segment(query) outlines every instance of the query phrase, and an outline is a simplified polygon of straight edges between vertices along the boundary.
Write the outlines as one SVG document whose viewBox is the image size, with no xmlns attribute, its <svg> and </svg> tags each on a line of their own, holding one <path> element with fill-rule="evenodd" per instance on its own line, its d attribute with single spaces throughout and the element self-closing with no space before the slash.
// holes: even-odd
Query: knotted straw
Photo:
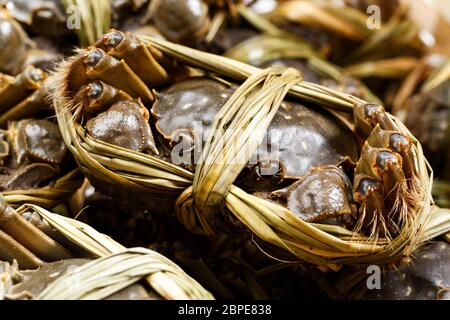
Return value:
<svg viewBox="0 0 450 320">
<path fill-rule="evenodd" d="M 88 225 L 78 221 L 53 213 L 35 205 L 26 204 L 17 209 L 19 213 L 31 210 L 37 213 L 74 246 L 98 258 L 72 271 L 65 274 L 52 283 L 36 298 L 39 299 L 103 299 L 138 281 L 145 279 L 148 283 L 159 295 L 165 299 L 213 299 L 212 295 L 173 262 L 155 251 L 143 248 L 126 248 L 106 235 L 100 233 Z"/>
<path fill-rule="evenodd" d="M 316 264 L 381 264 L 391 262 L 411 253 L 426 237 L 427 223 L 432 215 L 431 183 L 433 176 L 419 143 L 399 120 L 389 114 L 398 131 L 412 138 L 416 170 L 422 186 L 420 194 L 416 196 L 415 206 L 409 209 L 415 218 L 405 224 L 397 237 L 391 241 L 366 237 L 338 226 L 304 222 L 286 208 L 249 194 L 232 184 L 247 158 L 244 150 L 253 150 L 260 141 L 259 130 L 265 130 L 283 98 L 286 94 L 301 101 L 307 101 L 323 107 L 352 113 L 354 103 L 366 103 L 359 98 L 305 81 L 296 73 L 289 69 L 282 72 L 276 69 L 264 70 L 233 60 L 157 39 L 141 37 L 143 41 L 157 49 L 167 56 L 187 65 L 228 77 L 243 83 L 222 109 L 212 126 L 220 131 L 226 127 L 228 136 L 210 136 L 194 174 L 177 166 L 146 154 L 136 152 L 118 147 L 93 139 L 73 117 L 74 103 L 64 84 L 70 68 L 70 61 L 63 64 L 53 80 L 54 103 L 59 125 L 66 144 L 77 160 L 84 173 L 92 180 L 103 183 L 109 190 L 151 200 L 157 206 L 159 197 L 170 197 L 175 201 L 177 216 L 191 231 L 209 234 L 228 231 L 220 224 L 225 215 L 233 215 L 261 240 L 285 250 L 300 260 Z M 439 226 L 432 230 L 441 234 L 450 231 L 450 217 L 447 212 L 433 209 L 433 215 L 439 216 Z M 218 148 L 224 144 L 229 148 Z M 250 135 L 252 131 L 256 132 L 255 136 Z"/>
</svg>

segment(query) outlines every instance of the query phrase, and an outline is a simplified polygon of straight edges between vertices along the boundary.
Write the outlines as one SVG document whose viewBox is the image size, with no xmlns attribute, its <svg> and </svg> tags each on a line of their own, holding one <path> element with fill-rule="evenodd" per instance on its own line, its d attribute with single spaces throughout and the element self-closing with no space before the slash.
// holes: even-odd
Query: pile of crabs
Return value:
<svg viewBox="0 0 450 320">
<path fill-rule="evenodd" d="M 437 177 L 445 183 L 436 198 L 444 205 L 448 202 L 445 180 L 450 177 L 450 121 L 450 72 L 441 72 L 450 61 L 443 52 L 436 53 L 424 44 L 407 46 L 382 59 L 414 57 L 420 67 L 386 76 L 382 73 L 352 74 L 350 64 L 371 62 L 363 59 L 348 62 L 348 50 L 357 52 L 364 44 L 362 39 L 356 39 L 320 24 L 312 25 L 282 14 L 286 8 L 307 5 L 321 12 L 331 12 L 327 4 L 317 7 L 307 1 L 237 1 L 173 0 L 111 1 L 111 29 L 89 46 L 79 49 L 76 35 L 66 24 L 68 17 L 64 1 L 28 1 L 0 0 L 0 190 L 3 194 L 0 203 L 0 298 L 17 299 L 33 298 L 54 280 L 50 274 L 64 274 L 70 267 L 84 264 L 93 257 L 81 256 L 69 241 L 30 208 L 25 210 L 22 205 L 33 202 L 33 190 L 53 189 L 65 175 L 81 166 L 70 152 L 56 119 L 52 98 L 64 95 L 75 122 L 93 139 L 131 151 L 146 154 L 195 174 L 198 158 L 219 112 L 241 84 L 229 78 L 189 67 L 143 41 L 140 35 L 152 36 L 211 53 L 230 56 L 233 49 L 269 31 L 247 16 L 257 16 L 280 30 L 276 37 L 294 39 L 341 72 L 339 77 L 331 76 L 309 58 L 282 52 L 265 55 L 266 46 L 257 43 L 244 62 L 263 68 L 279 65 L 298 69 L 306 81 L 351 94 L 371 103 L 356 103 L 351 113 L 325 108 L 287 95 L 268 127 L 266 137 L 257 150 L 254 160 L 246 164 L 233 184 L 246 192 L 286 208 L 305 222 L 338 226 L 375 238 L 394 239 L 409 218 L 419 178 L 412 149 L 414 140 L 400 130 L 387 111 L 397 114 L 421 143 Z M 345 267 L 323 268 L 303 263 L 285 263 L 286 254 L 272 250 L 270 255 L 259 250 L 248 228 L 229 217 L 232 234 L 209 236 L 190 233 L 174 215 L 175 199 L 152 200 L 154 205 L 146 206 L 124 190 L 118 192 L 106 182 L 84 177 L 76 189 L 53 201 L 49 210 L 84 222 L 127 247 L 141 246 L 157 250 L 174 261 L 219 299 L 262 299 L 335 298 L 333 287 Z M 412 261 L 404 261 L 383 275 L 381 290 L 363 292 L 360 297 L 367 299 L 447 299 L 450 288 L 450 247 L 446 236 L 417 250 Z M 140 284 L 131 286 L 110 299 L 155 299 L 158 295 Z M 366 2 L 346 0 L 346 8 L 365 15 Z M 384 11 L 394 16 L 396 1 L 377 1 Z M 438 81 L 427 81 L 438 72 Z M 366 51 L 368 58 L 379 53 Z"/>
</svg>

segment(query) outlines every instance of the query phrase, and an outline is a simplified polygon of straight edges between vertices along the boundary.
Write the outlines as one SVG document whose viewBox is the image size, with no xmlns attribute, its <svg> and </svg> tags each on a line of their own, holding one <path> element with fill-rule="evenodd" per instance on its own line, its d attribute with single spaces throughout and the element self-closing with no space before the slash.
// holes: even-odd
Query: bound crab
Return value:
<svg viewBox="0 0 450 320">
<path fill-rule="evenodd" d="M 63 237 L 35 212 L 28 210 L 20 210 L 20 213 L 7 204 L 2 195 L 0 201 L 0 260 L 6 261 L 12 263 L 16 260 L 21 270 L 31 269 L 35 269 L 47 262 L 56 261 L 73 257 L 72 252 L 67 247 L 68 244 Z"/>
<path fill-rule="evenodd" d="M 54 47 L 56 46 L 53 42 L 46 38 L 40 37 L 33 41 L 18 22 L 22 19 L 27 19 L 26 14 L 21 11 L 22 7 L 34 3 L 29 1 L 19 1 L 22 3 L 7 3 L 5 10 L 0 4 L 0 71 L 10 75 L 16 75 L 24 70 L 27 66 L 32 65 L 46 69 L 50 69 L 54 63 L 63 57 L 59 54 Z M 64 28 L 52 28 L 55 30 L 64 30 Z M 45 10 L 40 11 L 42 15 Z"/>
<path fill-rule="evenodd" d="M 411 149 L 413 143 L 409 137 L 398 131 L 393 121 L 380 105 L 357 103 L 354 108 L 354 126 L 337 114 L 315 108 L 312 104 L 303 104 L 288 97 L 282 104 L 269 127 L 266 143 L 273 152 L 264 151 L 264 142 L 260 145 L 254 161 L 247 164 L 235 182 L 237 186 L 260 197 L 280 204 L 307 222 L 339 224 L 375 236 L 395 236 L 403 224 L 413 218 L 418 183 L 416 167 Z M 216 115 L 237 88 L 234 84 L 217 77 L 189 77 L 189 73 L 178 73 L 179 77 L 169 77 L 168 68 L 175 66 L 157 50 L 133 35 L 112 30 L 93 46 L 84 50 L 63 65 L 53 83 L 57 91 L 54 101 L 60 101 L 64 95 L 65 106 L 73 112 L 77 122 L 83 126 L 90 137 L 136 152 L 145 153 L 194 172 L 196 153 L 204 141 Z M 222 223 L 228 228 L 236 227 L 236 223 L 225 210 Z M 183 157 L 176 157 L 181 142 L 186 146 Z M 92 175 L 92 185 L 101 187 L 97 176 Z M 119 194 L 111 185 L 104 193 Z M 161 207 L 151 209 L 162 212 L 167 209 Z M 152 190 L 153 195 L 158 196 L 158 190 Z M 166 190 L 161 190 L 161 195 L 167 195 Z"/>
<path fill-rule="evenodd" d="M 48 186 L 73 169 L 73 163 L 68 155 L 66 146 L 63 141 L 57 125 L 53 122 L 46 119 L 54 114 L 47 101 L 48 90 L 45 85 L 48 76 L 46 72 L 31 65 L 14 77 L 0 73 L 0 143 L 1 147 L 0 158 L 0 190 L 4 192 L 12 192 L 16 194 L 20 190 L 34 190 Z M 59 184 L 56 196 L 48 194 L 44 196 L 44 201 L 59 197 L 62 193 L 66 195 L 80 183 L 75 183 L 69 187 L 70 182 L 64 186 Z M 35 200 L 40 196 L 32 194 Z"/>
</svg>

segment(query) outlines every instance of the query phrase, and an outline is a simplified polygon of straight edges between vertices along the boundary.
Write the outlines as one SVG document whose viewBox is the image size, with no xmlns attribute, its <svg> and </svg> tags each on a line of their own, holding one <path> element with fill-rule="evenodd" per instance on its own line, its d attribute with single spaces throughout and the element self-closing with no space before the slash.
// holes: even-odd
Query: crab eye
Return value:
<svg viewBox="0 0 450 320">
<path fill-rule="evenodd" d="M 104 37 L 104 41 L 108 47 L 115 47 L 119 45 L 122 42 L 123 38 L 122 34 L 121 33 L 117 31 L 114 31 L 109 33 Z"/>
<path fill-rule="evenodd" d="M 399 162 L 397 157 L 392 153 L 388 151 L 382 151 L 378 153 L 376 163 L 378 166 L 382 168 L 382 170 L 387 171 L 391 167 L 394 165 L 398 165 Z"/>
<path fill-rule="evenodd" d="M 88 66 L 94 67 L 103 57 L 103 53 L 100 50 L 96 49 L 92 50 L 91 50 L 86 53 L 83 58 L 83 62 Z"/>
<path fill-rule="evenodd" d="M 389 143 L 390 147 L 397 151 L 398 152 L 409 149 L 411 145 L 410 141 L 407 137 L 403 135 L 398 133 L 395 133 L 390 136 Z"/>
<path fill-rule="evenodd" d="M 28 74 L 31 79 L 35 81 L 39 81 L 43 80 L 44 76 L 44 73 L 39 69 L 31 69 Z"/>
<path fill-rule="evenodd" d="M 87 96 L 92 99 L 96 99 L 97 98 L 102 94 L 103 90 L 103 86 L 100 82 L 96 81 L 88 85 L 87 92 Z"/>
</svg>

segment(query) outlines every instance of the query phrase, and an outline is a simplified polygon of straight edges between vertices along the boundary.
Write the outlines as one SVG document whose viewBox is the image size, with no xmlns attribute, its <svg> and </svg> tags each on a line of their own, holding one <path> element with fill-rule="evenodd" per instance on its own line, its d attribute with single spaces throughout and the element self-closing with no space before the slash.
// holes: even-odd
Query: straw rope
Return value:
<svg viewBox="0 0 450 320">
<path fill-rule="evenodd" d="M 98 232 L 87 224 L 51 212 L 38 206 L 30 204 L 26 204 L 17 209 L 18 213 L 32 210 L 37 213 L 55 229 L 76 246 L 98 258 L 64 275 L 51 284 L 39 295 L 36 299 L 102 299 L 144 278 L 156 292 L 166 299 L 213 299 L 212 295 L 173 262 L 155 251 L 143 248 L 136 248 L 128 249 L 107 236 Z"/>
<path fill-rule="evenodd" d="M 355 264 L 388 263 L 410 254 L 423 240 L 426 227 L 432 211 L 431 184 L 433 173 L 424 157 L 420 144 L 399 120 L 390 115 L 398 131 L 412 138 L 416 167 L 422 187 L 413 209 L 415 218 L 405 224 L 397 237 L 391 241 L 366 237 L 338 226 L 307 223 L 282 206 L 251 195 L 231 184 L 247 159 L 243 150 L 259 143 L 259 136 L 252 137 L 248 134 L 253 128 L 265 129 L 270 122 L 271 117 L 286 94 L 302 100 L 310 101 L 325 107 L 351 112 L 355 103 L 366 103 L 356 97 L 304 81 L 289 69 L 283 72 L 274 69 L 264 70 L 233 60 L 157 39 L 142 37 L 142 39 L 169 57 L 185 64 L 244 82 L 236 94 L 228 101 L 216 118 L 214 128 L 221 130 L 232 126 L 230 142 L 222 137 L 210 137 L 194 174 L 152 156 L 117 147 L 94 139 L 88 136 L 80 124 L 76 123 L 70 110 L 74 110 L 73 102 L 60 87 L 70 67 L 70 61 L 66 62 L 54 77 L 54 101 L 58 120 L 65 142 L 87 175 L 128 192 L 155 198 L 163 196 L 177 197 L 176 206 L 178 216 L 188 228 L 195 232 L 210 234 L 224 231 L 219 223 L 229 212 L 259 238 L 292 254 L 300 260 L 316 264 Z M 450 221 L 446 219 L 439 232 L 450 229 Z M 237 160 L 237 164 L 221 163 L 218 159 Z M 230 148 L 219 149 L 220 143 L 231 143 Z"/>
</svg>

